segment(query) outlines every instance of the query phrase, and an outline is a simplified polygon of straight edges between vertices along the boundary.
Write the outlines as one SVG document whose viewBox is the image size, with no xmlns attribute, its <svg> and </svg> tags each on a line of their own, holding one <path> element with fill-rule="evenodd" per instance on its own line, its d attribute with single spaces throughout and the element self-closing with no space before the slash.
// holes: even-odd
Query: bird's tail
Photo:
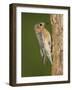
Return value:
<svg viewBox="0 0 72 90">
<path fill-rule="evenodd" d="M 52 57 L 50 56 L 47 57 L 49 58 L 51 65 L 53 61 L 52 62 Z"/>
<path fill-rule="evenodd" d="M 42 59 L 43 64 L 47 63 L 46 62 L 46 54 L 44 48 L 41 48 L 40 51 Z"/>
<path fill-rule="evenodd" d="M 42 59 L 43 64 L 45 64 L 47 59 L 47 57 L 52 65 L 52 58 L 50 53 L 46 53 L 45 49 L 43 48 L 41 48 L 40 51 Z"/>
<path fill-rule="evenodd" d="M 46 56 L 48 55 L 44 53 L 42 57 L 43 64 L 45 64 L 47 62 L 47 58 L 49 60 L 52 65 L 53 60 L 52 62 L 52 57 L 50 56 Z"/>
</svg>

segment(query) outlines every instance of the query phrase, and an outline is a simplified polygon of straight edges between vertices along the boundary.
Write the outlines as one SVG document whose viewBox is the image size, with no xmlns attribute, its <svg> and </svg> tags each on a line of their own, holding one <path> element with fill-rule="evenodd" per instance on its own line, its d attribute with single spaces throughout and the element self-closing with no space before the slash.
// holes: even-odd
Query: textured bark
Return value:
<svg viewBox="0 0 72 90">
<path fill-rule="evenodd" d="M 61 14 L 53 14 L 55 15 L 50 15 L 50 19 L 52 27 L 52 61 L 53 59 L 52 68 L 52 75 L 62 75 L 63 73 L 63 15 Z"/>
</svg>

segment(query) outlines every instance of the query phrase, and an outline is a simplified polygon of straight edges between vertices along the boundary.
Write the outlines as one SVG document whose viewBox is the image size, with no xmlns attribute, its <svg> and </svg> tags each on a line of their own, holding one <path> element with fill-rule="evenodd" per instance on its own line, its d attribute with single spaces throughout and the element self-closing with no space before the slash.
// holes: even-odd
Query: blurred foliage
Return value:
<svg viewBox="0 0 72 90">
<path fill-rule="evenodd" d="M 22 53 L 22 63 L 21 67 L 22 65 L 21 69 L 22 67 L 21 71 L 22 69 L 22 75 L 21 73 L 22 77 L 39 76 L 46 76 L 51 75 L 51 65 L 49 61 L 45 64 L 42 63 L 42 59 L 40 54 L 40 50 L 37 38 L 36 37 L 34 30 L 34 25 L 38 23 L 43 22 L 45 23 L 45 26 L 50 33 L 51 33 L 51 29 L 50 16 L 49 14 L 41 14 L 27 13 L 22 13 L 22 19 L 21 17 L 22 21 L 21 19 L 22 23 L 21 21 L 22 25 L 22 32 L 21 30 L 22 36 L 21 34 L 22 38 L 21 36 L 22 40 L 22 49 L 21 47 Z"/>
</svg>

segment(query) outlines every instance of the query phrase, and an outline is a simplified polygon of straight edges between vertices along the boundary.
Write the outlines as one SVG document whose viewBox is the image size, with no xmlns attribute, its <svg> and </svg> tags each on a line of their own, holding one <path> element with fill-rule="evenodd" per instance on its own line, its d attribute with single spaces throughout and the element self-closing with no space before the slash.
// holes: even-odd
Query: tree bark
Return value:
<svg viewBox="0 0 72 90">
<path fill-rule="evenodd" d="M 63 15 L 61 14 L 52 14 L 51 16 L 50 14 L 50 19 L 52 27 L 52 61 L 53 59 L 52 68 L 52 75 L 62 75 L 63 73 Z"/>
</svg>

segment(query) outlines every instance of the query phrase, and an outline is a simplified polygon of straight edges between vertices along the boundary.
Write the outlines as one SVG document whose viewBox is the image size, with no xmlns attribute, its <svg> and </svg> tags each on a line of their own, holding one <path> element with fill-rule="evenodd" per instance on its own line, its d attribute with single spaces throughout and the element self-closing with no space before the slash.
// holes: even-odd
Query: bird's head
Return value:
<svg viewBox="0 0 72 90">
<path fill-rule="evenodd" d="M 42 32 L 45 27 L 45 23 L 43 22 L 36 24 L 34 28 L 35 32 L 39 33 Z"/>
</svg>

